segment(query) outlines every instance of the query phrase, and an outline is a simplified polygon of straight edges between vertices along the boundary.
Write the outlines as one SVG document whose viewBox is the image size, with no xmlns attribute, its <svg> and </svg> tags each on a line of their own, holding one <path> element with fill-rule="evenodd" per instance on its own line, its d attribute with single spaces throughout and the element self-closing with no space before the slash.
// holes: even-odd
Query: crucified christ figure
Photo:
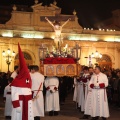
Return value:
<svg viewBox="0 0 120 120">
<path fill-rule="evenodd" d="M 56 45 L 56 47 L 60 49 L 60 47 L 63 42 L 61 38 L 61 36 L 62 28 L 72 19 L 70 18 L 65 22 L 61 25 L 60 22 L 56 21 L 52 23 L 46 16 L 45 18 L 48 22 L 53 28 L 55 32 L 55 36 L 54 41 Z"/>
<path fill-rule="evenodd" d="M 46 17 L 45 18 L 50 24 L 53 28 L 55 32 L 55 37 L 60 37 L 61 35 L 62 30 L 63 26 L 65 26 L 71 19 L 70 17 L 66 22 L 61 25 L 60 26 L 60 22 L 56 21 L 53 23 Z"/>
</svg>

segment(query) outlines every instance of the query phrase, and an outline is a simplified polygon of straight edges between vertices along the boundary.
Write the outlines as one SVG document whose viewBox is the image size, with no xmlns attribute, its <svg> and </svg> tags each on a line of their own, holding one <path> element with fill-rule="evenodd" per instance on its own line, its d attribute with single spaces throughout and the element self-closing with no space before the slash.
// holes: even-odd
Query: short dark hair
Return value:
<svg viewBox="0 0 120 120">
<path fill-rule="evenodd" d="M 27 68 L 31 70 L 32 70 L 34 66 L 35 65 L 31 65 Z"/>
<path fill-rule="evenodd" d="M 93 67 L 89 67 L 89 69 L 93 69 Z"/>
<path fill-rule="evenodd" d="M 88 70 L 90 69 L 86 66 L 82 69 L 84 70 Z"/>
<path fill-rule="evenodd" d="M 35 71 L 39 71 L 39 69 L 38 65 L 34 65 L 33 68 Z"/>
<path fill-rule="evenodd" d="M 14 70 L 18 69 L 18 68 L 17 64 L 15 67 L 14 65 Z"/>
<path fill-rule="evenodd" d="M 94 67 L 98 69 L 101 71 L 101 67 L 99 66 Z"/>
<path fill-rule="evenodd" d="M 11 83 L 13 80 L 13 78 L 11 77 L 7 80 Z"/>
</svg>

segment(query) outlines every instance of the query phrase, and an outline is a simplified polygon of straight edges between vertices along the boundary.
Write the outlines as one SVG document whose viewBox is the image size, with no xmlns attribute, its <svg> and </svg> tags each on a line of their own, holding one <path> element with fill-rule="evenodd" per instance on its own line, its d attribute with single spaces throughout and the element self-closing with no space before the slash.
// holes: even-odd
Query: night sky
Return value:
<svg viewBox="0 0 120 120">
<path fill-rule="evenodd" d="M 112 17 L 112 11 L 118 9 L 120 9 L 120 0 L 56 0 L 57 2 L 57 6 L 62 8 L 62 14 L 72 14 L 73 10 L 75 9 L 77 11 L 77 15 L 79 19 L 79 24 L 83 27 L 93 27 L 95 23 L 99 22 L 103 20 L 105 20 L 111 17 Z M 11 4 L 25 5 L 30 6 L 34 4 L 34 0 L 0 0 L 0 6 L 5 5 L 13 5 Z M 38 1 L 43 3 L 43 5 L 49 5 L 49 3 L 53 3 L 54 0 L 40 0 Z"/>
</svg>

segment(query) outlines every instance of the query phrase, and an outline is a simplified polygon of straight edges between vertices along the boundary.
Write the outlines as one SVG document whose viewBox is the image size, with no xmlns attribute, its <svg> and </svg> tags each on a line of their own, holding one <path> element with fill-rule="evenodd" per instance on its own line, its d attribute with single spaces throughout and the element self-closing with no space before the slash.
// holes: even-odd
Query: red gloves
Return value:
<svg viewBox="0 0 120 120">
<path fill-rule="evenodd" d="M 90 84 L 90 87 L 93 88 L 94 86 L 94 84 Z"/>
<path fill-rule="evenodd" d="M 51 88 L 49 86 L 45 89 L 49 90 Z"/>
<path fill-rule="evenodd" d="M 57 91 L 57 87 L 53 87 L 55 88 L 53 89 Z"/>
<path fill-rule="evenodd" d="M 100 83 L 99 86 L 101 88 L 105 88 L 105 84 L 104 83 Z"/>
<path fill-rule="evenodd" d="M 12 101 L 12 104 L 14 108 L 20 107 L 20 105 L 19 100 L 14 100 L 16 101 Z"/>
</svg>

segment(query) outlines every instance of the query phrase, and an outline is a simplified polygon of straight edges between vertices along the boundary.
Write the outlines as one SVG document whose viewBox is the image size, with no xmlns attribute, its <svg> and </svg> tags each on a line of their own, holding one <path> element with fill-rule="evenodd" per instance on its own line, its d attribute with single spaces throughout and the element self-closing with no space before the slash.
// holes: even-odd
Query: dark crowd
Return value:
<svg viewBox="0 0 120 120">
<path fill-rule="evenodd" d="M 107 69 L 109 70 L 103 69 L 102 72 L 107 75 L 109 82 L 109 84 L 107 88 L 107 93 L 109 105 L 110 104 L 114 106 L 119 108 L 120 110 L 120 69 Z M 59 91 L 60 101 L 61 105 L 65 103 L 65 99 L 69 93 L 73 91 L 74 78 L 73 77 L 69 77 L 65 76 L 63 77 L 59 77 Z M 6 72 L 8 73 L 2 72 L 0 72 L 0 94 L 3 94 L 4 93 L 4 89 L 8 84 L 8 79 L 10 78 L 11 74 L 11 72 Z M 44 87 L 44 95 L 46 91 Z"/>
</svg>

